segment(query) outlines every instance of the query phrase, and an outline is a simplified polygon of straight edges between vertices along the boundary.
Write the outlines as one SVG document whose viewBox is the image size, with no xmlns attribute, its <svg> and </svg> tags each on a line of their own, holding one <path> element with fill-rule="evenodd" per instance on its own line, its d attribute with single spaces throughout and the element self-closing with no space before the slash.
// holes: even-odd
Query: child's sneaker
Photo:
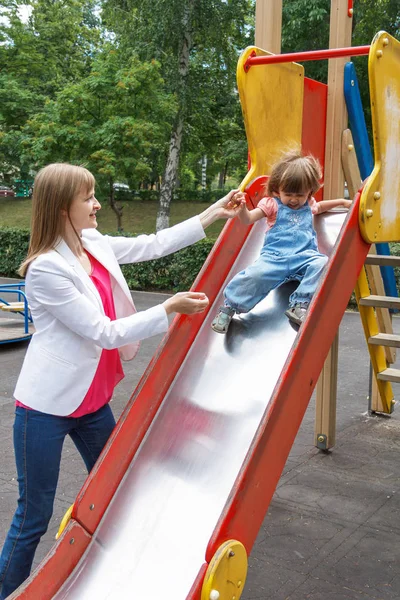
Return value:
<svg viewBox="0 0 400 600">
<path fill-rule="evenodd" d="M 292 307 L 285 311 L 285 315 L 287 316 L 290 321 L 300 326 L 305 320 L 308 307 L 308 303 L 303 302 L 296 304 Z"/>
<path fill-rule="evenodd" d="M 228 306 L 224 305 L 219 310 L 219 311 L 212 322 L 211 326 L 213 330 L 219 333 L 225 334 L 227 331 L 230 323 L 236 311 Z"/>
</svg>

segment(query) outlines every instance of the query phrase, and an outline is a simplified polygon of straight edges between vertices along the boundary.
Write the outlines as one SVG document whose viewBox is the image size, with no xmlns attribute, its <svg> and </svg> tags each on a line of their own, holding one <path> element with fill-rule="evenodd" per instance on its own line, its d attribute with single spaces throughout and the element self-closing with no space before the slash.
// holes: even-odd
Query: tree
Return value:
<svg viewBox="0 0 400 600">
<path fill-rule="evenodd" d="M 100 185 L 107 185 L 110 204 L 116 214 L 118 229 L 122 229 L 122 209 L 115 201 L 113 183 L 120 178 L 134 186 L 145 177 L 149 176 L 152 170 L 151 157 L 154 150 L 165 144 L 168 131 L 168 124 L 175 110 L 175 99 L 163 91 L 163 81 L 160 75 L 160 67 L 157 61 L 143 62 L 133 55 L 126 59 L 121 50 L 116 50 L 112 44 L 107 44 L 94 60 L 91 72 L 77 83 L 65 86 L 55 99 L 46 103 L 44 111 L 31 118 L 23 130 L 24 157 L 38 168 L 50 160 L 67 160 L 74 163 L 84 163 L 100 177 Z"/>
<path fill-rule="evenodd" d="M 282 52 L 289 52 L 329 48 L 329 42 L 330 0 L 284 0 L 283 5 Z M 398 0 L 354 0 L 354 8 L 352 45 L 368 45 L 379 30 L 384 30 L 398 39 L 400 34 L 400 12 Z M 366 57 L 353 57 L 353 61 L 355 65 L 359 82 L 363 106 L 368 128 L 371 129 L 368 72 L 368 61 Z M 326 83 L 327 79 L 327 61 L 304 62 L 306 75 L 313 78 Z"/>
<path fill-rule="evenodd" d="M 317 50 L 329 47 L 330 0 L 295 0 L 287 1 L 283 0 L 282 25 L 282 53 L 292 52 Z M 304 62 L 305 72 L 307 76 L 322 82 L 327 82 L 327 61 Z"/>
<path fill-rule="evenodd" d="M 251 2 L 247 0 L 171 0 L 167 3 L 155 3 L 151 0 L 105 0 L 103 14 L 106 25 L 116 33 L 118 44 L 128 53 L 135 50 L 143 60 L 155 57 L 160 60 L 166 86 L 177 98 L 176 114 L 172 122 L 171 134 L 160 196 L 160 206 L 157 218 L 157 229 L 168 226 L 170 204 L 178 172 L 179 159 L 185 134 L 196 129 L 193 124 L 196 119 L 205 125 L 207 113 L 211 118 L 208 129 L 217 128 L 217 120 L 221 113 L 210 105 L 215 98 L 214 94 L 208 99 L 198 95 L 206 81 L 212 80 L 217 90 L 223 88 L 223 93 L 234 96 L 236 62 L 239 51 L 245 45 L 249 32 L 247 17 Z M 203 147 L 208 144 L 197 128 L 197 137 L 201 138 Z M 225 86 L 218 85 L 218 81 L 225 82 Z"/>
<path fill-rule="evenodd" d="M 94 0 L 34 0 L 22 3 L 33 7 L 27 23 L 22 21 L 19 14 L 19 2 L 15 0 L 5 0 L 0 9 L 0 89 L 0 170 L 5 173 L 29 172 L 30 165 L 23 162 L 19 145 L 21 138 L 21 130 L 29 118 L 43 111 L 45 105 L 67 84 L 77 80 L 89 72 L 92 59 L 100 43 L 100 33 L 98 20 L 93 16 Z"/>
</svg>

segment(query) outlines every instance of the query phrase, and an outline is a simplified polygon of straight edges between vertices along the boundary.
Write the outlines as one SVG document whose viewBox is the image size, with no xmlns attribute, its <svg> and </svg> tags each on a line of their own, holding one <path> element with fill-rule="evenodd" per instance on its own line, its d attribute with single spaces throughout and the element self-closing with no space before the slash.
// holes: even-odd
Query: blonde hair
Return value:
<svg viewBox="0 0 400 600">
<path fill-rule="evenodd" d="M 32 200 L 31 233 L 27 257 L 22 263 L 18 271 L 21 276 L 25 276 L 31 262 L 40 255 L 54 248 L 63 236 L 65 222 L 61 217 L 61 210 L 66 211 L 68 219 L 72 202 L 81 191 L 88 192 L 94 187 L 95 181 L 94 177 L 86 168 L 65 163 L 53 163 L 41 169 L 35 177 Z"/>
<path fill-rule="evenodd" d="M 319 161 L 311 155 L 303 156 L 300 151 L 294 150 L 287 153 L 273 166 L 270 177 L 266 185 L 268 195 L 272 196 L 278 194 L 280 190 L 289 193 L 307 193 L 314 194 L 321 186 L 322 170 Z"/>
</svg>

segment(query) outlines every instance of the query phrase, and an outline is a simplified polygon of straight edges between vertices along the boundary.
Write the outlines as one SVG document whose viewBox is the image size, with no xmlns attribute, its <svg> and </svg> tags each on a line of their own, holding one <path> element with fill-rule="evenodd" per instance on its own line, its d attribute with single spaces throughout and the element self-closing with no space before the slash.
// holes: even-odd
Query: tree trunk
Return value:
<svg viewBox="0 0 400 600">
<path fill-rule="evenodd" d="M 201 180 L 202 192 L 206 191 L 207 183 L 207 157 L 205 154 L 202 158 L 201 165 Z"/>
<path fill-rule="evenodd" d="M 182 137 L 183 123 L 183 119 L 179 114 L 177 125 L 171 137 L 167 162 L 162 185 L 161 184 L 159 209 L 156 222 L 156 230 L 159 231 L 169 226 L 170 203 L 174 189 L 179 162 L 179 156 Z"/>
<path fill-rule="evenodd" d="M 160 191 L 160 199 L 159 210 L 157 215 L 156 226 L 157 231 L 168 227 L 169 223 L 170 205 L 175 187 L 179 163 L 180 151 L 182 139 L 186 104 L 186 95 L 187 77 L 189 70 L 189 61 L 190 53 L 192 46 L 191 21 L 191 15 L 195 0 L 187 0 L 182 20 L 184 34 L 183 35 L 182 46 L 179 58 L 179 72 L 180 84 L 178 88 L 179 92 L 179 102 L 180 106 L 174 129 L 171 136 L 166 167 Z"/>
<path fill-rule="evenodd" d="M 223 184 L 225 187 L 227 177 L 228 167 L 228 162 L 226 161 L 224 169 L 223 178 Z"/>
<path fill-rule="evenodd" d="M 109 183 L 109 191 L 110 189 L 109 198 L 109 203 L 112 209 L 115 213 L 117 218 L 117 231 L 122 232 L 123 230 L 122 225 L 122 221 L 123 207 L 118 204 L 115 199 L 115 191 L 113 185 L 113 180 L 114 179 L 110 178 Z"/>
</svg>

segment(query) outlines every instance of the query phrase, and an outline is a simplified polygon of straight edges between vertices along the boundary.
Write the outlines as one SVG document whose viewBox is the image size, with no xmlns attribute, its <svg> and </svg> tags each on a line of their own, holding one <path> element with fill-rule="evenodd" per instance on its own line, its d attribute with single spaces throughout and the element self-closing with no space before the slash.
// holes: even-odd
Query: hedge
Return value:
<svg viewBox="0 0 400 600">
<path fill-rule="evenodd" d="M 213 246 L 214 240 L 206 238 L 191 246 L 164 258 L 130 265 L 122 265 L 122 270 L 127 281 L 129 288 L 134 290 L 161 291 L 175 292 L 189 289 L 201 268 Z M 19 266 L 26 256 L 29 242 L 29 230 L 13 228 L 0 228 L 0 276 L 7 277 L 18 277 L 17 272 Z"/>
<path fill-rule="evenodd" d="M 206 238 L 189 247 L 164 258 L 131 265 L 122 265 L 122 270 L 130 289 L 135 290 L 176 292 L 189 289 L 205 261 L 213 246 L 214 240 Z M 27 254 L 30 230 L 14 228 L 0 228 L 0 276 L 13 278 L 18 277 L 17 270 Z M 400 256 L 400 243 L 392 243 L 391 248 L 392 255 Z M 400 268 L 394 268 L 398 290 L 400 283 Z M 348 306 L 356 309 L 355 299 L 353 295 Z"/>
<path fill-rule="evenodd" d="M 17 271 L 20 265 L 27 255 L 30 231 L 28 229 L 8 228 L 0 228 L 0 276 L 13 278 L 18 276 Z"/>
</svg>

